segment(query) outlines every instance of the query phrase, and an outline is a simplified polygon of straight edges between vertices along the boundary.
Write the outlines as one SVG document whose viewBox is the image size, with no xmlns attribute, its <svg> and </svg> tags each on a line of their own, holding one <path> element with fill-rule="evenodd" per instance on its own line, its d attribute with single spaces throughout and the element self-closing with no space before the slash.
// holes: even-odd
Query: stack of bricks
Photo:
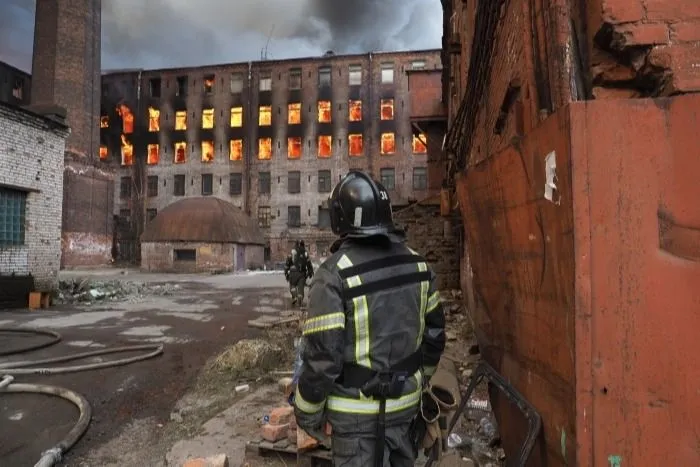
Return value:
<svg viewBox="0 0 700 467">
<path fill-rule="evenodd" d="M 273 444 L 286 442 L 291 445 L 296 445 L 299 451 L 309 450 L 318 447 L 320 442 L 298 427 L 295 420 L 293 407 L 289 406 L 281 406 L 273 409 L 269 414 L 269 422 L 265 424 L 261 427 L 261 435 L 264 440 Z M 331 436 L 331 428 L 329 424 L 325 425 L 325 436 Z"/>
</svg>

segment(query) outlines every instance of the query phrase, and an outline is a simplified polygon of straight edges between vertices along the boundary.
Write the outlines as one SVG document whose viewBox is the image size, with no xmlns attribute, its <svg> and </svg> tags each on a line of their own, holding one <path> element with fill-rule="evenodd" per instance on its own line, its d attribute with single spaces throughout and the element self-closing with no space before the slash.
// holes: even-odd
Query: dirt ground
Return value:
<svg viewBox="0 0 700 467">
<path fill-rule="evenodd" d="M 283 275 L 278 272 L 213 275 L 178 275 L 148 274 L 119 270 L 62 273 L 62 279 L 78 282 L 87 276 L 96 286 L 117 280 L 145 284 L 146 288 L 112 301 L 108 298 L 86 303 L 56 306 L 48 310 L 0 312 L 0 327 L 29 327 L 49 329 L 62 333 L 62 342 L 49 348 L 0 360 L 31 360 L 101 348 L 140 343 L 162 343 L 165 347 L 163 356 L 125 366 L 65 375 L 18 377 L 16 382 L 35 382 L 66 387 L 84 395 L 93 406 L 93 419 L 86 434 L 66 456 L 62 465 L 76 467 L 143 467 L 180 466 L 189 458 L 224 453 L 228 455 L 231 467 L 294 466 L 295 458 L 276 456 L 262 457 L 245 455 L 245 443 L 257 438 L 262 417 L 272 408 L 284 403 L 276 381 L 281 376 L 258 370 L 237 374 L 208 365 L 227 348 L 242 339 L 260 338 L 281 347 L 283 351 L 276 366 L 281 370 L 290 370 L 293 353 L 291 347 L 298 330 L 293 323 L 262 330 L 248 326 L 248 320 L 269 321 L 291 316 Z M 52 446 L 72 428 L 77 416 L 74 406 L 59 399 L 40 396 L 1 394 L 0 402 L 0 465 L 33 466 L 42 451 Z M 467 319 L 457 301 L 446 303 L 449 324 L 447 357 L 455 362 L 465 386 L 478 357 L 468 353 L 473 341 Z M 476 437 L 481 414 L 459 425 L 460 435 Z M 24 346 L 29 341 L 0 334 L 2 348 Z M 249 390 L 237 394 L 234 387 L 248 383 Z M 165 283 L 167 289 L 151 293 L 147 287 L 158 287 Z M 475 397 L 483 399 L 486 395 L 481 389 Z M 489 452 L 494 461 L 499 456 Z"/>
</svg>

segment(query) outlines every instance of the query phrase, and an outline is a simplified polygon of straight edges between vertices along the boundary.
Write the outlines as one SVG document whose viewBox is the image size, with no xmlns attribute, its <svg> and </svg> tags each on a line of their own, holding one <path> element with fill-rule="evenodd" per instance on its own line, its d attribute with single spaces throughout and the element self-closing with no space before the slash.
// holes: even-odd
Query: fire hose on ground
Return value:
<svg viewBox="0 0 700 467">
<path fill-rule="evenodd" d="M 65 453 L 74 446 L 87 430 L 91 419 L 91 407 L 85 397 L 73 391 L 59 387 L 37 384 L 25 384 L 13 383 L 14 375 L 50 375 L 70 373 L 120 366 L 153 358 L 163 353 L 163 344 L 147 344 L 141 345 L 125 346 L 80 353 L 65 356 L 32 361 L 22 361 L 7 363 L 0 363 L 0 375 L 4 375 L 0 380 L 0 393 L 25 393 L 42 394 L 62 398 L 74 404 L 78 409 L 80 414 L 77 422 L 73 429 L 54 447 L 42 453 L 41 459 L 36 463 L 34 467 L 50 467 L 57 464 Z M 26 328 L 0 328 L 0 333 L 47 336 L 50 340 L 19 349 L 0 352 L 0 357 L 24 353 L 48 347 L 57 343 L 61 340 L 61 335 L 49 330 Z M 117 353 L 134 352 L 138 351 L 149 351 L 144 354 L 112 361 L 62 367 L 36 367 L 40 365 L 59 363 Z"/>
</svg>

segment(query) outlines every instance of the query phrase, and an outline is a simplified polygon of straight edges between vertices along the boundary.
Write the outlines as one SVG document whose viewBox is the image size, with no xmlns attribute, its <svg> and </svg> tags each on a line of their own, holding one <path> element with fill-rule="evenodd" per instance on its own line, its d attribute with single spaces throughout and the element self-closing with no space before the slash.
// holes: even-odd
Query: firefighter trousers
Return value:
<svg viewBox="0 0 700 467">
<path fill-rule="evenodd" d="M 369 433 L 357 433 L 339 435 L 333 434 L 332 439 L 333 467 L 370 467 L 374 466 L 375 444 L 376 439 L 373 431 Z M 410 435 L 411 423 L 387 426 L 385 432 L 384 467 L 413 467 L 415 463 L 415 457 Z"/>
</svg>

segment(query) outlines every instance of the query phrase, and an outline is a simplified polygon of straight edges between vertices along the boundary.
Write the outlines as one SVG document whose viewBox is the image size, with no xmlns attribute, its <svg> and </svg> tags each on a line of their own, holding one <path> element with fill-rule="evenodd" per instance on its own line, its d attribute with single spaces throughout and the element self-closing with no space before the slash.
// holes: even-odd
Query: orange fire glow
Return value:
<svg viewBox="0 0 700 467">
<path fill-rule="evenodd" d="M 243 158 L 243 139 L 231 139 L 230 142 L 230 161 L 241 161 Z"/>
<path fill-rule="evenodd" d="M 174 146 L 174 163 L 177 164 L 186 163 L 187 146 L 187 142 L 176 142 Z"/>
<path fill-rule="evenodd" d="M 394 99 L 381 99 L 381 120 L 394 120 Z"/>
<path fill-rule="evenodd" d="M 107 116 L 101 116 L 100 119 L 100 128 L 108 128 L 109 126 L 109 117 Z"/>
<path fill-rule="evenodd" d="M 302 152 L 302 137 L 288 137 L 288 159 L 300 159 Z"/>
<path fill-rule="evenodd" d="M 321 123 L 329 123 L 332 121 L 331 110 L 331 101 L 318 101 L 318 121 Z"/>
<path fill-rule="evenodd" d="M 270 160 L 272 155 L 272 138 L 260 138 L 258 141 L 258 160 Z"/>
<path fill-rule="evenodd" d="M 358 100 L 349 100 L 349 121 L 353 122 L 362 121 L 362 101 Z"/>
<path fill-rule="evenodd" d="M 381 136 L 381 154 L 384 155 L 395 154 L 395 137 L 394 133 L 383 133 Z"/>
<path fill-rule="evenodd" d="M 214 141 L 202 141 L 201 146 L 201 158 L 202 162 L 212 162 L 214 159 Z"/>
<path fill-rule="evenodd" d="M 129 134 L 133 133 L 134 127 L 134 116 L 130 109 L 124 104 L 117 105 L 117 111 L 118 115 L 122 118 L 123 126 L 123 134 Z"/>
<path fill-rule="evenodd" d="M 204 88 L 205 92 L 210 93 L 212 92 L 214 84 L 214 78 L 215 77 L 211 76 L 209 77 L 205 77 L 203 82 L 204 84 Z"/>
<path fill-rule="evenodd" d="M 101 145 L 99 149 L 99 156 L 100 160 L 106 160 L 108 157 L 108 150 L 107 146 Z"/>
<path fill-rule="evenodd" d="M 297 124 L 301 124 L 301 103 L 292 103 L 288 105 L 288 124 L 292 125 Z"/>
<path fill-rule="evenodd" d="M 155 165 L 159 163 L 159 155 L 160 157 L 159 148 L 159 144 L 149 144 L 147 147 L 147 165 Z"/>
<path fill-rule="evenodd" d="M 187 128 L 187 112 L 185 111 L 176 111 L 175 118 L 175 130 L 182 131 L 186 130 Z"/>
<path fill-rule="evenodd" d="M 151 107 L 148 108 L 149 118 L 148 128 L 149 132 L 158 132 L 160 129 L 160 110 Z"/>
<path fill-rule="evenodd" d="M 413 135 L 412 144 L 412 150 L 414 154 L 427 154 L 427 138 L 425 134 L 422 133 L 418 135 Z"/>
<path fill-rule="evenodd" d="M 202 128 L 205 129 L 213 129 L 214 127 L 214 110 L 215 109 L 212 108 L 208 109 L 204 109 L 202 112 Z"/>
<path fill-rule="evenodd" d="M 238 128 L 242 127 L 243 123 L 243 111 L 242 107 L 231 107 L 230 125 L 231 127 Z"/>
<path fill-rule="evenodd" d="M 319 136 L 318 145 L 318 158 L 330 158 L 332 154 L 332 136 L 328 136 L 324 135 L 325 136 Z"/>
<path fill-rule="evenodd" d="M 121 166 L 129 166 L 133 164 L 133 144 L 127 140 L 126 135 L 121 135 Z"/>
<path fill-rule="evenodd" d="M 352 134 L 348 136 L 349 140 L 349 156 L 363 156 L 363 134 Z"/>
<path fill-rule="evenodd" d="M 260 106 L 259 109 L 259 126 L 270 126 L 271 124 L 271 106 Z"/>
</svg>

